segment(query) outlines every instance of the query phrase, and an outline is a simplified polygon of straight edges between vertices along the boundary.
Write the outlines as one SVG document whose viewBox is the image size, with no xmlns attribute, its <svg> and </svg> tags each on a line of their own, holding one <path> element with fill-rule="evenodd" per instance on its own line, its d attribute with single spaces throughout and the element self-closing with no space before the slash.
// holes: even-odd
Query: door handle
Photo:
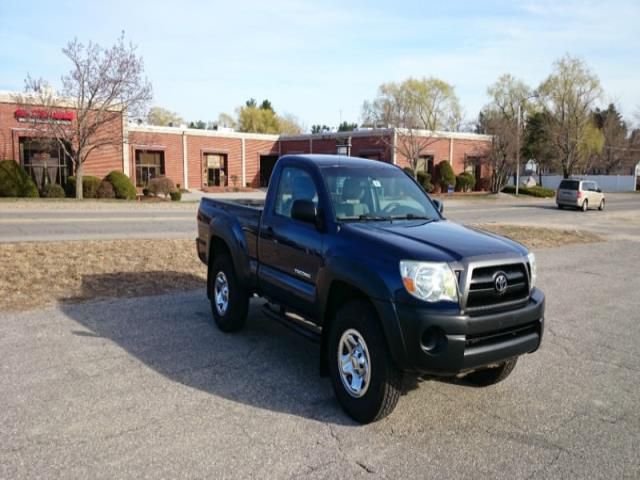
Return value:
<svg viewBox="0 0 640 480">
<path fill-rule="evenodd" d="M 270 227 L 265 228 L 263 236 L 263 238 L 268 239 L 272 239 L 274 236 L 274 232 L 273 228 L 269 226 Z"/>
</svg>

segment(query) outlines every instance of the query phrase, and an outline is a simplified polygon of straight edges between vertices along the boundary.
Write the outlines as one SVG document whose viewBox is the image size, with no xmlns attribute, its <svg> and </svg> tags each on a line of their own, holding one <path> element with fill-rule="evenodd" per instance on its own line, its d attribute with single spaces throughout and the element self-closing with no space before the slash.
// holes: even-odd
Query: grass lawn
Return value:
<svg viewBox="0 0 640 480">
<path fill-rule="evenodd" d="M 206 269 L 197 257 L 193 239 L 177 240 L 140 240 L 78 241 L 0 244 L 0 310 L 21 310 L 53 304 L 59 301 L 81 301 L 90 299 L 131 297 L 158 294 L 176 290 L 187 290 L 205 287 Z"/>
<path fill-rule="evenodd" d="M 527 226 L 504 224 L 477 224 L 473 227 L 483 230 L 503 236 L 504 236 L 521 243 L 531 249 L 555 247 L 578 243 L 582 244 L 603 241 L 603 238 L 591 232 L 580 230 L 563 229 L 531 226 Z"/>
<path fill-rule="evenodd" d="M 51 305 L 57 302 L 76 302 L 94 299 L 119 298 L 152 295 L 175 291 L 197 289 L 205 289 L 206 269 L 196 256 L 193 239 L 165 240 L 148 240 L 72 241 L 34 243 L 30 242 L 0 244 L 0 310 L 22 310 Z M 569 244 L 602 241 L 601 237 L 585 231 L 514 225 L 481 224 L 474 227 L 509 237 L 531 248 L 555 247 Z"/>
</svg>

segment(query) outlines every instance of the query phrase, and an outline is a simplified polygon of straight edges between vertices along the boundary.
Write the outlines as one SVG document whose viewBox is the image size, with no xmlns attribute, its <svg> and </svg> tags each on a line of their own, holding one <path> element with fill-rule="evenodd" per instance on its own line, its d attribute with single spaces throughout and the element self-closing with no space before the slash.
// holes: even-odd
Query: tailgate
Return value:
<svg viewBox="0 0 640 480">
<path fill-rule="evenodd" d="M 577 199 L 577 191 L 575 190 L 563 189 L 559 189 L 557 193 L 557 198 L 559 199 L 571 201 L 576 201 Z"/>
</svg>

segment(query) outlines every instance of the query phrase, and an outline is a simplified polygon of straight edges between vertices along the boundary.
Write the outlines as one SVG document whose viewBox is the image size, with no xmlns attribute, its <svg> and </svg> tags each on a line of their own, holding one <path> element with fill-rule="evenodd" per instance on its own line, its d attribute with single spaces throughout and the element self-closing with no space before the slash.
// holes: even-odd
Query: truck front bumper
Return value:
<svg viewBox="0 0 640 480">
<path fill-rule="evenodd" d="M 404 370 L 415 371 L 422 373 L 447 376 L 503 361 L 538 349 L 543 335 L 545 298 L 541 290 L 533 289 L 528 303 L 518 309 L 476 316 L 445 314 L 426 309 L 418 309 L 414 306 L 395 304 L 395 310 L 401 329 L 404 346 L 402 354 L 393 356 Z"/>
</svg>

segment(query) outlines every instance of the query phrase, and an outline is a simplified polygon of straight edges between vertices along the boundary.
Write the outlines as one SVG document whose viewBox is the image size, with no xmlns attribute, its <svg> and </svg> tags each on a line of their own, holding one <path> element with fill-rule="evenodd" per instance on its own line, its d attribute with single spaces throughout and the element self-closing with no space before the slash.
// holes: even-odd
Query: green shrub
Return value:
<svg viewBox="0 0 640 480">
<path fill-rule="evenodd" d="M 472 190 L 475 185 L 476 181 L 474 175 L 469 172 L 464 172 L 456 177 L 456 190 L 460 191 L 465 192 Z"/>
<path fill-rule="evenodd" d="M 416 178 L 415 177 L 415 174 L 413 169 L 410 167 L 403 167 L 403 171 L 412 177 Z"/>
<path fill-rule="evenodd" d="M 449 186 L 455 186 L 456 178 L 450 163 L 446 160 L 444 160 L 439 163 L 437 167 L 438 171 L 438 176 L 439 182 L 442 192 L 447 192 Z"/>
<path fill-rule="evenodd" d="M 419 184 L 423 187 L 426 192 L 431 192 L 433 189 L 433 185 L 431 182 L 431 176 L 429 173 L 422 171 L 418 171 L 417 174 L 417 180 Z"/>
<path fill-rule="evenodd" d="M 182 196 L 182 194 L 180 190 L 174 190 L 170 192 L 170 196 L 172 201 L 180 201 Z"/>
<path fill-rule="evenodd" d="M 131 180 L 122 172 L 115 170 L 108 174 L 105 178 L 112 186 L 115 194 L 115 198 L 130 200 L 135 200 L 137 195 L 137 191 Z"/>
<path fill-rule="evenodd" d="M 165 198 L 173 191 L 177 189 L 173 181 L 169 178 L 165 176 L 162 176 L 151 179 L 148 184 L 148 188 L 149 192 L 156 196 L 162 194 Z"/>
<path fill-rule="evenodd" d="M 115 199 L 115 194 L 114 189 L 111 183 L 107 180 L 103 180 L 100 184 L 96 191 L 96 197 L 100 199 Z"/>
<path fill-rule="evenodd" d="M 555 190 L 538 186 L 529 187 L 525 186 L 520 186 L 519 191 L 520 194 L 527 195 L 540 198 L 550 198 L 555 196 Z M 515 194 L 515 186 L 509 185 L 503 188 L 502 193 Z"/>
<path fill-rule="evenodd" d="M 99 177 L 87 175 L 88 176 L 83 176 L 82 184 L 83 182 L 83 198 L 96 198 L 97 196 L 96 192 L 99 186 L 102 181 Z M 67 180 L 65 191 L 67 196 L 73 198 L 76 196 L 76 176 L 69 176 Z"/>
<path fill-rule="evenodd" d="M 23 167 L 13 160 L 0 161 L 0 197 L 38 197 L 39 195 L 36 185 Z"/>
<path fill-rule="evenodd" d="M 65 192 L 62 186 L 58 184 L 48 184 L 43 187 L 42 193 L 42 198 L 65 198 Z"/>
</svg>

